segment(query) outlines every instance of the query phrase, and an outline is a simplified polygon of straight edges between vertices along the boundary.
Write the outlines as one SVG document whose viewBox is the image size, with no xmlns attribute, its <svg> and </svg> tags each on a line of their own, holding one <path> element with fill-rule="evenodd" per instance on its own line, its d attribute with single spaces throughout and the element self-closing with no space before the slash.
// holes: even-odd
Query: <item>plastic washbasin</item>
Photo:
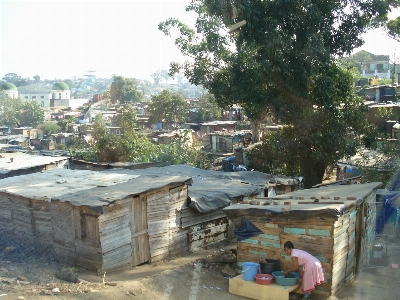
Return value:
<svg viewBox="0 0 400 300">
<path fill-rule="evenodd" d="M 256 274 L 254 277 L 257 283 L 263 285 L 267 285 L 271 284 L 274 278 L 272 275 L 268 274 Z"/>
<path fill-rule="evenodd" d="M 294 277 L 292 278 L 285 278 L 281 271 L 272 272 L 273 277 L 274 275 L 275 281 L 276 283 L 283 286 L 291 286 L 296 284 L 298 280 L 301 276 L 300 273 L 294 272 L 292 272 L 288 273 Z"/>
</svg>

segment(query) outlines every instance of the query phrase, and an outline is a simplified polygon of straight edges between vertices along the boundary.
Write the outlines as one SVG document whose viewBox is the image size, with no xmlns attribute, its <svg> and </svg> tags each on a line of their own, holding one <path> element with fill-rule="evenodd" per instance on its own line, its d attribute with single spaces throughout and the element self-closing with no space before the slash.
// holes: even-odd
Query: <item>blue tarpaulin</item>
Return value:
<svg viewBox="0 0 400 300">
<path fill-rule="evenodd" d="M 234 229 L 235 236 L 238 241 L 244 240 L 253 236 L 254 236 L 264 233 L 252 223 L 246 219 L 244 218 L 242 218 L 241 223 L 239 229 L 235 230 Z"/>
<path fill-rule="evenodd" d="M 400 192 L 398 191 L 389 191 L 385 193 L 384 197 L 384 201 L 382 201 L 380 207 L 378 207 L 376 225 L 376 232 L 377 234 L 381 234 L 384 229 L 385 225 L 390 222 L 391 223 L 396 223 L 397 217 L 397 206 L 395 202 L 397 202 L 395 200 L 400 197 Z"/>
</svg>

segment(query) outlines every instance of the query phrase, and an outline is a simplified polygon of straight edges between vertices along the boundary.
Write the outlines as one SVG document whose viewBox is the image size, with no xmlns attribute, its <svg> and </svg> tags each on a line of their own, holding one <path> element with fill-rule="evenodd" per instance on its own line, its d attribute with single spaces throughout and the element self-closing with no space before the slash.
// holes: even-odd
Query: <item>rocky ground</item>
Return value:
<svg viewBox="0 0 400 300">
<path fill-rule="evenodd" d="M 46 253 L 19 253 L 17 248 L 0 248 L 0 300 L 11 299 L 97 299 L 130 299 L 149 300 L 160 299 L 183 300 L 209 300 L 213 299 L 232 300 L 246 299 L 228 293 L 228 272 L 235 268 L 235 263 L 214 263 L 204 262 L 204 259 L 224 258 L 228 260 L 234 256 L 229 250 L 235 248 L 236 241 L 217 244 L 209 248 L 190 253 L 154 264 L 146 264 L 132 268 L 128 268 L 115 273 L 99 274 L 73 266 L 67 266 L 59 263 Z M 389 243 L 390 264 L 385 267 L 378 267 L 364 266 L 354 283 L 341 290 L 336 297 L 332 296 L 329 300 L 372 299 L 400 299 L 400 269 L 394 269 L 391 264 L 400 264 L 400 242 Z M 72 282 L 75 275 L 78 279 L 76 283 L 65 282 L 56 277 L 56 273 L 60 270 L 72 274 Z M 327 298 L 314 296 L 313 300 L 321 300 Z"/>
</svg>

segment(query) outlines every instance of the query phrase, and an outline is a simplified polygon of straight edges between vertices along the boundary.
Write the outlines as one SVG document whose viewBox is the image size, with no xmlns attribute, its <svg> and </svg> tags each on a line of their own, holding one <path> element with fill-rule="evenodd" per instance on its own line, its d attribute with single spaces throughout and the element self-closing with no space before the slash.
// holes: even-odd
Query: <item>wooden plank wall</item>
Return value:
<svg viewBox="0 0 400 300">
<path fill-rule="evenodd" d="M 12 219 L 11 212 L 11 200 L 9 196 L 5 194 L 1 193 L 0 194 L 0 227 L 3 232 L 9 234 L 13 233 Z"/>
<path fill-rule="evenodd" d="M 102 249 L 100 245 L 99 224 L 98 219 L 100 214 L 97 212 L 85 207 L 74 207 L 73 211 L 75 238 L 75 256 L 76 254 L 75 264 L 90 269 L 99 270 L 102 266 L 103 260 Z"/>
<path fill-rule="evenodd" d="M 282 269 L 288 268 L 291 263 L 291 258 L 283 252 L 284 242 L 291 241 L 296 248 L 306 251 L 318 258 L 321 262 L 324 269 L 325 279 L 325 283 L 317 287 L 316 292 L 328 296 L 334 293 L 344 284 L 352 280 L 354 276 L 355 260 L 355 229 L 356 215 L 357 211 L 354 210 L 347 213 L 338 219 L 313 217 L 301 220 L 276 220 L 272 219 L 269 223 L 264 220 L 249 217 L 251 221 L 264 233 L 238 242 L 238 262 L 251 261 L 258 262 L 260 259 L 269 258 L 280 260 Z"/>
<path fill-rule="evenodd" d="M 122 202 L 118 201 L 112 205 L 104 207 L 103 214 L 99 215 L 98 220 L 98 231 L 101 251 L 102 263 L 100 273 L 104 270 L 110 270 L 131 264 L 132 257 L 131 234 L 131 212 L 129 207 L 132 203 L 133 199 L 131 197 L 130 201 Z"/>
<path fill-rule="evenodd" d="M 50 208 L 51 216 L 51 222 L 53 230 L 53 250 L 59 259 L 71 265 L 75 264 L 76 253 L 75 252 L 75 228 L 74 219 L 73 206 L 68 203 L 60 202 L 51 202 Z"/>
<path fill-rule="evenodd" d="M 147 209 L 148 227 L 148 231 L 150 247 L 150 251 L 151 261 L 160 260 L 168 256 L 169 236 L 169 228 L 170 224 L 169 217 L 169 188 L 167 187 L 147 195 Z"/>
<path fill-rule="evenodd" d="M 33 244 L 34 242 L 34 237 L 32 225 L 32 219 L 30 205 L 30 201 L 29 199 L 17 196 L 13 196 L 11 202 L 11 214 L 12 220 L 13 232 L 15 236 L 21 235 L 23 238 L 23 242 Z"/>
<path fill-rule="evenodd" d="M 188 250 L 188 228 L 181 228 L 181 211 L 187 207 L 187 198 L 188 188 L 186 184 L 182 186 L 174 187 L 169 190 L 169 240 L 168 251 L 170 255 L 174 255 Z"/>
<path fill-rule="evenodd" d="M 32 222 L 34 237 L 36 245 L 42 245 L 52 247 L 53 245 L 53 235 L 52 219 L 50 207 L 50 202 L 46 201 L 32 201 L 31 199 L 30 206 L 31 206 Z"/>
<path fill-rule="evenodd" d="M 352 210 L 340 217 L 334 223 L 334 238 L 333 255 L 331 281 L 331 294 L 335 294 L 343 285 L 353 280 L 355 274 L 356 238 L 355 232 L 356 228 L 357 210 Z"/>
</svg>

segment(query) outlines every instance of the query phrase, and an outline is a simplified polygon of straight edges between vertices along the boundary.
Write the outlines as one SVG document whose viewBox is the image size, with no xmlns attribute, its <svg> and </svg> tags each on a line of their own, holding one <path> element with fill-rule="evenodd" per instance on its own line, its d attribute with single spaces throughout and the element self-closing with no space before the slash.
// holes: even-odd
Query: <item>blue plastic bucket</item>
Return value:
<svg viewBox="0 0 400 300">
<path fill-rule="evenodd" d="M 242 266 L 243 279 L 247 281 L 253 281 L 255 280 L 254 276 L 258 273 L 259 265 L 258 263 L 250 262 L 244 262 L 243 261 Z"/>
</svg>

